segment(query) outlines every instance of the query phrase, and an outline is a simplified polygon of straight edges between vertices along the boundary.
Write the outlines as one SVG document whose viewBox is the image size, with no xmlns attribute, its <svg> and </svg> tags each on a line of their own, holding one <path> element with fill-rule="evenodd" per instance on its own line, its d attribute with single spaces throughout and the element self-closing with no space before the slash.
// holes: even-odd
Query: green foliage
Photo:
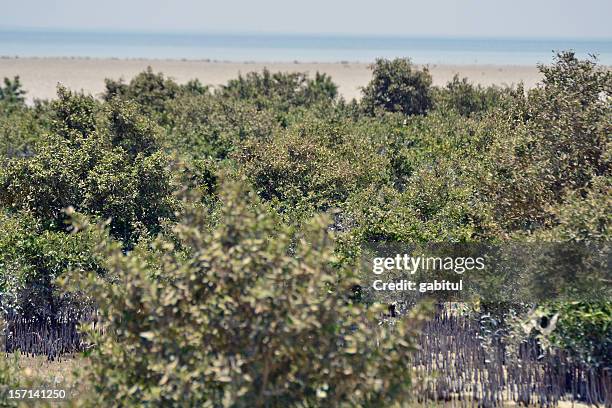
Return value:
<svg viewBox="0 0 612 408">
<path fill-rule="evenodd" d="M 14 407 L 18 406 L 16 402 L 8 398 L 8 390 L 15 389 L 19 386 L 17 365 L 18 355 L 7 357 L 4 354 L 0 356 L 0 407 L 5 408 Z M 0 316 L 0 334 L 4 328 L 2 320 Z"/>
<path fill-rule="evenodd" d="M 211 233 L 205 233 L 207 215 L 195 209 L 190 209 L 176 227 L 176 232 L 189 253 L 187 259 L 177 257 L 171 244 L 161 241 L 156 244 L 165 253 L 160 263 L 165 282 L 150 279 L 152 272 L 137 254 L 124 255 L 114 243 L 105 244 L 111 273 L 116 274 L 118 284 L 111 285 L 94 279 L 83 283 L 93 289 L 108 327 L 105 334 L 95 338 L 98 347 L 93 351 L 90 378 L 96 392 L 94 398 L 102 402 L 111 399 L 124 406 L 169 405 L 276 407 L 299 406 L 386 406 L 409 399 L 410 374 L 405 363 L 413 347 L 411 337 L 417 316 L 403 320 L 392 331 L 376 324 L 376 311 L 351 302 L 348 297 L 352 283 L 349 271 L 333 269 L 333 247 L 321 219 L 309 221 L 298 235 L 280 224 L 273 214 L 240 186 L 226 184 L 222 196 L 223 207 L 220 222 Z"/>
<path fill-rule="evenodd" d="M 137 105 L 130 101 L 123 101 L 119 99 L 109 104 L 106 111 L 106 120 L 104 124 L 107 128 L 108 134 L 110 138 L 110 142 L 113 147 L 119 147 L 133 159 L 140 155 L 150 155 L 159 149 L 159 131 L 155 124 L 148 118 L 139 113 Z"/>
<path fill-rule="evenodd" d="M 287 110 L 292 107 L 303 106 L 307 107 L 317 103 L 328 103 L 333 102 L 337 95 L 337 87 L 326 74 L 321 74 L 317 72 L 314 79 L 309 79 L 305 73 L 272 73 L 265 68 L 262 73 L 251 72 L 244 76 L 240 75 L 237 79 L 229 81 L 220 91 L 221 95 L 226 98 L 248 100 L 255 104 L 259 109 L 271 107 L 283 111 Z"/>
<path fill-rule="evenodd" d="M 58 86 L 58 99 L 51 103 L 51 109 L 53 113 L 53 117 L 52 128 L 53 132 L 67 139 L 72 140 L 80 138 L 86 138 L 96 129 L 96 113 L 98 105 L 92 96 L 72 92 L 62 86 Z"/>
<path fill-rule="evenodd" d="M 37 104 L 34 109 L 28 108 L 25 104 L 24 91 L 17 75 L 13 80 L 4 77 L 4 87 L 0 87 L 0 166 L 4 158 L 12 156 L 27 155 L 31 153 L 33 143 L 46 124 L 42 119 L 40 104 Z"/>
<path fill-rule="evenodd" d="M 96 301 L 108 326 L 94 347 L 90 377 L 101 399 L 118 398 L 120 405 L 349 406 L 387 406 L 407 399 L 409 384 L 406 370 L 412 326 L 398 327 L 393 335 L 377 323 L 376 309 L 353 303 L 349 295 L 355 282 L 349 269 L 366 243 L 383 240 L 401 243 L 548 242 L 606 246 L 610 238 L 610 131 L 612 75 L 609 69 L 562 52 L 551 66 L 540 67 L 545 79 L 536 90 L 483 88 L 456 77 L 445 88 L 433 88 L 428 70 L 417 70 L 407 59 L 377 60 L 361 101 L 344 102 L 329 76 L 263 72 L 245 74 L 213 92 L 196 80 L 180 85 L 150 68 L 127 83 L 109 80 L 103 100 L 59 88 L 57 100 L 25 106 L 18 81 L 10 81 L 11 98 L 0 101 L 0 292 L 3 308 L 36 314 L 79 305 L 74 296 L 57 287 L 54 280 L 71 270 L 77 282 L 87 272 L 105 276 L 82 286 L 82 294 Z M 569 302 L 581 293 L 564 291 L 564 282 L 576 280 L 583 296 L 595 298 L 608 290 L 609 279 L 598 273 L 602 252 L 584 252 L 571 245 L 529 255 L 536 267 L 521 268 L 520 287 L 508 290 L 506 276 L 482 276 L 482 285 L 503 301 L 546 298 L 552 293 L 565 300 L 543 306 L 541 314 L 560 316 L 548 344 L 572 352 L 587 364 L 608 364 L 609 337 L 610 306 Z M 66 222 L 68 207 L 96 223 L 110 218 L 107 238 L 98 229 L 70 232 Z M 219 175 L 244 181 L 249 186 L 220 188 Z M 175 194 L 176 189 L 192 197 L 182 203 Z M 325 211 L 334 217 L 332 222 L 319 220 Z"/>
<path fill-rule="evenodd" d="M 460 116 L 454 112 L 444 113 L 435 111 L 424 117 L 414 117 L 407 119 L 402 116 L 387 115 L 370 122 L 359 122 L 359 127 L 385 157 L 392 175 L 390 182 L 383 188 L 373 185 L 355 192 L 349 199 L 346 206 L 347 217 L 353 221 L 353 233 L 362 240 L 386 240 L 404 242 L 461 242 L 473 240 L 486 225 L 488 216 L 486 208 L 473 196 L 480 181 L 474 175 L 474 162 L 480 159 L 486 149 L 487 135 L 480 123 Z"/>
<path fill-rule="evenodd" d="M 379 185 L 387 179 L 385 158 L 377 154 L 375 148 L 366 138 L 353 135 L 351 128 L 344 124 L 330 124 L 312 118 L 304 119 L 301 123 L 275 135 L 271 140 L 261 139 L 248 139 L 236 156 L 245 174 L 251 180 L 260 196 L 274 203 L 278 210 L 298 219 L 314 211 L 324 211 L 341 205 L 353 191 L 358 191 L 371 184 Z"/>
<path fill-rule="evenodd" d="M 409 59 L 400 58 L 392 60 L 378 59 L 372 67 L 373 77 L 369 84 L 363 89 L 362 108 L 367 114 L 374 115 L 378 109 L 389 112 L 400 112 L 406 115 L 422 115 L 433 107 L 431 84 L 433 80 L 426 67 L 421 70 L 415 69 Z"/>
<path fill-rule="evenodd" d="M 529 316 L 529 320 L 522 325 L 528 329 L 528 334 L 535 326 L 537 334 L 545 345 L 563 350 L 573 359 L 594 368 L 606 370 L 612 363 L 612 304 L 608 301 L 571 301 L 567 302 L 550 302 L 541 306 Z"/>
<path fill-rule="evenodd" d="M 499 107 L 503 104 L 503 99 L 511 93 L 509 89 L 500 88 L 493 86 L 485 88 L 479 85 L 476 86 L 468 82 L 467 78 L 460 79 L 456 73 L 452 81 L 448 82 L 444 88 L 436 88 L 434 92 L 434 98 L 436 109 L 441 110 L 455 110 L 460 114 L 464 116 L 469 116 L 478 113 L 483 112 L 495 107 Z"/>
<path fill-rule="evenodd" d="M 158 231 L 163 220 L 172 217 L 177 205 L 172 196 L 172 175 L 168 168 L 170 158 L 156 148 L 155 125 L 137 113 L 135 105 L 121 101 L 113 101 L 102 113 L 102 117 L 98 119 L 96 112 L 96 103 L 89 97 L 71 93 L 60 88 L 59 93 L 60 99 L 53 105 L 56 119 L 53 126 L 55 133 L 43 136 L 36 146 L 36 156 L 10 158 L 0 173 L 0 203 L 12 210 L 23 210 L 32 212 L 47 226 L 56 230 L 64 229 L 64 209 L 71 206 L 78 211 L 103 218 L 112 218 L 111 231 L 129 248 L 141 235 Z"/>
<path fill-rule="evenodd" d="M 307 84 L 304 93 L 305 106 L 309 106 L 318 102 L 333 101 L 338 95 L 338 86 L 332 81 L 331 77 L 324 73 L 320 73 L 317 71 L 313 80 L 307 80 Z"/>
<path fill-rule="evenodd" d="M 10 312 L 22 314 L 26 316 L 53 316 L 60 311 L 66 311 L 75 305 L 71 298 L 56 292 L 55 279 L 69 270 L 77 273 L 102 272 L 102 267 L 99 260 L 94 254 L 91 234 L 82 233 L 71 235 L 60 232 L 45 231 L 37 220 L 27 213 L 11 215 L 5 214 L 0 215 L 0 310 L 4 313 Z"/>
<path fill-rule="evenodd" d="M 5 104 L 0 102 L 0 163 L 6 158 L 16 156 L 25 156 L 33 154 L 32 148 L 40 134 L 45 129 L 45 125 L 40 119 L 35 111 L 24 106 L 18 106 Z"/>
<path fill-rule="evenodd" d="M 211 92 L 209 85 L 204 85 L 197 79 L 189 80 L 189 81 L 183 85 L 179 85 L 180 90 L 183 94 L 192 95 L 209 95 Z"/>
<path fill-rule="evenodd" d="M 260 111 L 250 103 L 238 100 L 228 100 L 220 98 L 213 98 L 208 95 L 196 95 L 179 98 L 168 104 L 168 128 L 167 145 L 187 156 L 202 158 L 206 157 L 223 160 L 227 158 L 240 142 L 249 139 L 268 139 L 279 127 L 274 113 L 266 110 Z"/>
<path fill-rule="evenodd" d="M 26 91 L 22 87 L 19 76 L 15 76 L 12 80 L 6 77 L 4 79 L 4 86 L 0 88 L 0 103 L 17 104 L 19 105 L 24 104 Z"/>
<path fill-rule="evenodd" d="M 566 350 L 575 358 L 591 366 L 602 367 L 609 367 L 612 363 L 612 303 L 605 302 L 567 302 L 557 304 L 551 307 L 550 312 L 559 313 L 559 320 L 550 340 L 554 346 Z"/>
<path fill-rule="evenodd" d="M 149 65 L 146 70 L 136 75 L 127 85 L 121 80 L 105 79 L 106 90 L 103 96 L 104 100 L 109 101 L 115 98 L 119 98 L 129 100 L 137 103 L 144 112 L 150 115 L 156 114 L 163 115 L 165 109 L 166 103 L 178 96 L 181 91 L 181 86 L 171 79 L 166 77 L 161 73 L 155 73 Z M 185 86 L 185 89 L 198 93 L 206 92 L 199 82 L 192 81 Z"/>
<path fill-rule="evenodd" d="M 612 220 L 612 208 L 610 180 L 604 177 L 598 176 L 592 179 L 589 187 L 581 192 L 573 191 L 568 193 L 563 203 L 552 208 L 553 224 L 551 228 L 541 232 L 538 238 L 551 241 L 557 240 L 574 242 L 597 243 L 609 242 L 612 237 L 610 227 Z"/>
<path fill-rule="evenodd" d="M 515 102 L 507 115 L 499 113 L 494 116 L 493 130 L 495 137 L 483 170 L 484 180 L 482 192 L 493 207 L 497 219 L 505 231 L 533 231 L 554 220 L 550 208 L 561 204 L 573 192 L 584 197 L 594 177 L 610 177 L 610 142 L 612 105 L 610 101 L 609 91 L 612 86 L 612 72 L 596 66 L 594 62 L 577 60 L 572 53 L 559 54 L 556 65 L 541 68 L 545 78 L 542 86 L 529 92 L 526 98 Z"/>
</svg>

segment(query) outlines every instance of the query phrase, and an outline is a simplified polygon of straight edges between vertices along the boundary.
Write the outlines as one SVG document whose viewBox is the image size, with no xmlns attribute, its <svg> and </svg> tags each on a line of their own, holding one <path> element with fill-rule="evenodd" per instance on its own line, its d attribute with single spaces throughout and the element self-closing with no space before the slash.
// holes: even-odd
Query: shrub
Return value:
<svg viewBox="0 0 612 408">
<path fill-rule="evenodd" d="M 179 85 L 180 90 L 182 94 L 190 96 L 207 95 L 211 95 L 211 90 L 208 85 L 204 85 L 197 79 L 192 79 L 185 83 L 186 84 Z"/>
<path fill-rule="evenodd" d="M 461 116 L 454 112 L 433 111 L 426 116 L 416 116 L 408 118 L 400 114 L 391 114 L 359 121 L 357 127 L 385 159 L 391 182 L 382 188 L 375 184 L 356 190 L 347 201 L 344 207 L 347 219 L 351 219 L 356 236 L 367 241 L 371 239 L 406 242 L 462 242 L 478 239 L 491 216 L 475 194 L 479 187 L 480 170 L 478 164 L 487 151 L 489 140 L 487 130 L 479 121 Z"/>
<path fill-rule="evenodd" d="M 601 302 L 564 302 L 551 306 L 549 312 L 554 313 L 560 313 L 558 323 L 550 339 L 555 347 L 565 350 L 576 359 L 591 366 L 604 368 L 612 366 L 612 336 L 610 328 L 612 321 L 612 303 L 608 301 Z"/>
<path fill-rule="evenodd" d="M 29 317 L 40 317 L 51 318 L 60 312 L 69 313 L 76 305 L 74 299 L 64 293 L 56 291 L 55 279 L 61 276 L 68 270 L 78 274 L 94 271 L 99 274 L 103 274 L 103 268 L 99 260 L 94 254 L 93 241 L 89 233 L 81 233 L 72 235 L 61 232 L 45 231 L 41 223 L 29 214 L 0 214 L 0 313 L 16 313 Z"/>
<path fill-rule="evenodd" d="M 234 156 L 241 166 L 241 170 L 251 181 L 262 198 L 272 201 L 280 212 L 287 214 L 289 218 L 298 219 L 315 211 L 323 211 L 340 206 L 352 192 L 360 190 L 370 184 L 380 185 L 388 180 L 386 159 L 378 155 L 375 148 L 366 137 L 358 137 L 347 124 L 329 124 L 309 117 L 301 123 L 275 135 L 271 140 L 248 140 Z"/>
<path fill-rule="evenodd" d="M 157 247 L 164 248 L 161 266 L 163 281 L 153 280 L 146 264 L 134 253 L 125 255 L 113 244 L 106 245 L 111 273 L 116 275 L 118 284 L 110 285 L 92 280 L 87 283 L 99 301 L 103 317 L 108 324 L 106 333 L 94 339 L 99 346 L 92 351 L 90 378 L 98 402 L 112 400 L 124 406 L 159 405 L 184 406 L 286 407 L 291 406 L 386 406 L 409 399 L 410 371 L 406 362 L 412 347 L 410 336 L 414 321 L 408 318 L 397 324 L 392 332 L 376 324 L 376 311 L 351 302 L 349 297 L 352 280 L 348 271 L 334 269 L 331 242 L 321 221 L 312 221 L 297 235 L 282 227 L 271 213 L 240 187 L 226 186 L 223 190 L 221 220 L 212 233 L 206 233 L 206 215 L 191 209 L 175 229 L 190 256 L 177 257 L 171 244 L 159 242 Z"/>
<path fill-rule="evenodd" d="M 100 108 L 95 100 L 92 96 L 72 92 L 62 86 L 58 86 L 58 98 L 51 103 L 52 119 L 52 131 L 62 137 L 69 140 L 74 140 L 80 138 L 86 138 L 93 133 L 96 128 L 96 116 Z"/>
<path fill-rule="evenodd" d="M 42 135 L 31 146 L 35 154 L 9 158 L 0 170 L 0 200 L 6 212 L 1 221 L 0 246 L 0 305 L 4 311 L 15 311 L 29 317 L 40 316 L 53 317 L 69 308 L 79 307 L 80 303 L 58 290 L 54 282 L 68 270 L 94 270 L 102 274 L 104 268 L 95 260 L 92 247 L 83 236 L 67 234 L 64 209 L 73 207 L 91 216 L 103 219 L 111 218 L 110 229 L 126 249 L 130 249 L 142 238 L 159 232 L 165 222 L 173 217 L 178 204 L 173 196 L 173 176 L 169 170 L 170 158 L 159 150 L 157 129 L 153 123 L 142 116 L 134 103 L 116 100 L 102 106 L 91 97 L 70 92 L 60 87 L 58 94 L 59 99 L 51 103 L 51 116 L 50 133 Z"/>
<path fill-rule="evenodd" d="M 286 111 L 292 107 L 303 106 L 307 107 L 317 103 L 331 102 L 337 97 L 337 87 L 328 75 L 317 72 L 314 79 L 309 79 L 305 73 L 272 73 L 265 68 L 262 73 L 253 72 L 247 73 L 244 77 L 240 75 L 237 79 L 231 80 L 221 88 L 220 93 L 223 97 L 248 100 L 254 103 L 259 109 L 266 108 L 272 108 L 282 111 Z"/>
<path fill-rule="evenodd" d="M 460 114 L 464 116 L 469 116 L 502 105 L 504 98 L 511 93 L 511 89 L 505 89 L 493 86 L 485 88 L 479 85 L 474 85 L 468 82 L 467 78 L 460 79 L 456 73 L 451 82 L 450 80 L 444 88 L 436 88 L 434 92 L 434 98 L 436 109 L 441 110 L 455 110 Z"/>
<path fill-rule="evenodd" d="M 606 300 L 584 300 L 580 301 L 547 302 L 531 313 L 522 323 L 523 327 L 529 335 L 535 327 L 535 333 L 545 347 L 550 347 L 565 351 L 570 358 L 579 363 L 595 369 L 594 374 L 603 376 L 612 363 L 612 336 L 610 328 L 612 321 L 612 303 Z"/>
<path fill-rule="evenodd" d="M 255 140 L 268 139 L 279 127 L 274 113 L 267 110 L 260 111 L 251 103 L 239 100 L 228 100 L 221 98 L 212 98 L 206 95 L 197 95 L 178 98 L 168 104 L 167 114 L 168 118 L 166 143 L 172 148 L 178 150 L 182 155 L 198 158 L 226 159 L 243 141 L 251 139 Z"/>
<path fill-rule="evenodd" d="M 79 295 L 98 301 L 109 330 L 94 341 L 90 379 L 103 400 L 118 400 L 117 405 L 352 406 L 385 406 L 404 402 L 408 389 L 405 359 L 409 352 L 401 327 L 392 335 L 379 323 L 380 315 L 351 301 L 369 302 L 368 290 L 351 290 L 353 263 L 369 241 L 385 240 L 411 244 L 438 242 L 564 242 L 569 246 L 536 247 L 527 257 L 505 252 L 476 280 L 480 289 L 495 294 L 482 300 L 482 317 L 504 322 L 510 302 L 548 299 L 609 298 L 606 251 L 609 239 L 611 72 L 594 61 L 580 61 L 571 53 L 561 53 L 550 67 L 541 67 L 545 82 L 533 91 L 480 88 L 456 77 L 443 89 L 432 88 L 428 71 L 415 69 L 408 60 L 378 61 L 362 102 L 338 100 L 332 79 L 322 74 L 251 73 L 232 81 L 215 93 L 195 80 L 182 86 L 150 69 L 128 82 L 108 81 L 105 101 L 59 88 L 58 99 L 29 106 L 21 102 L 13 80 L 10 87 L 18 102 L 0 101 L 0 307 L 36 315 L 81 305 Z M 609 307 L 576 305 L 560 300 L 543 312 L 558 314 L 559 339 L 549 343 L 586 361 L 609 365 L 608 355 L 594 343 L 608 347 Z M 95 222 L 110 218 L 107 231 L 88 229 L 69 232 L 64 208 L 69 207 Z M 87 270 L 103 276 L 70 295 L 58 288 L 54 278 L 65 277 L 68 270 L 77 282 Z M 232 179 L 244 177 L 253 193 L 218 187 L 221 173 Z M 173 192 L 178 185 L 196 198 L 182 203 Z M 311 221 L 311 216 L 323 212 L 333 213 L 333 222 Z M 518 314 L 532 306 L 511 307 Z M 500 260 L 521 266 L 511 270 Z"/>
<path fill-rule="evenodd" d="M 181 88 L 176 82 L 160 73 L 155 73 L 149 65 L 146 70 L 136 75 L 127 85 L 121 80 L 117 81 L 110 79 L 105 79 L 106 90 L 103 96 L 104 100 L 109 101 L 117 97 L 130 100 L 139 104 L 142 110 L 146 113 L 163 115 L 166 103 L 176 97 L 180 92 Z M 198 83 L 192 82 L 187 89 L 194 89 L 198 92 L 202 92 L 202 86 Z"/>
<path fill-rule="evenodd" d="M 372 115 L 379 109 L 390 112 L 400 112 L 406 115 L 422 115 L 431 109 L 433 103 L 431 86 L 432 80 L 427 68 L 420 70 L 415 69 L 409 59 L 397 59 L 391 60 L 379 59 L 372 65 L 373 77 L 369 84 L 362 91 L 363 95 L 361 103 L 363 110 L 368 114 Z"/>
<path fill-rule="evenodd" d="M 544 76 L 543 86 L 529 92 L 526 99 L 517 99 L 508 111 L 495 113 L 492 129 L 495 135 L 489 157 L 484 160 L 482 195 L 494 208 L 495 216 L 506 231 L 534 231 L 549 224 L 553 218 L 550 207 L 560 204 L 574 192 L 584 197 L 594 177 L 610 176 L 609 135 L 612 130 L 609 118 L 612 113 L 609 91 L 612 86 L 612 73 L 590 61 L 580 61 L 571 53 L 563 53 L 558 55 L 555 65 L 540 68 Z"/>
<path fill-rule="evenodd" d="M 15 401 L 8 398 L 8 394 L 9 390 L 16 389 L 19 387 L 19 382 L 18 378 L 19 374 L 17 369 L 18 363 L 18 356 L 10 357 L 3 355 L 0 356 L 0 407 L 4 408 L 17 407 L 18 405 Z M 2 322 L 2 318 L 0 316 L 0 333 L 4 328 Z"/>
<path fill-rule="evenodd" d="M 352 235 L 361 242 L 369 242 L 373 240 L 381 240 L 411 243 L 446 242 L 465 242 L 474 238 L 475 228 L 471 215 L 477 210 L 471 201 L 471 189 L 461 185 L 462 180 L 449 170 L 449 163 L 443 162 L 434 169 L 419 168 L 408 181 L 403 192 L 399 192 L 391 188 L 378 188 L 374 186 L 361 190 L 350 197 L 346 205 L 346 215 L 352 220 L 353 226 Z"/>
<path fill-rule="evenodd" d="M 24 104 L 26 91 L 22 87 L 19 76 L 15 76 L 12 80 L 6 77 L 4 79 L 4 86 L 0 88 L 0 102 L 4 102 L 4 103 L 21 105 Z"/>
<path fill-rule="evenodd" d="M 319 102 L 331 101 L 335 100 L 338 95 L 338 87 L 333 81 L 331 77 L 324 73 L 320 73 L 316 71 L 314 79 L 308 81 L 304 93 L 305 106 L 313 105 Z"/>
<path fill-rule="evenodd" d="M 0 170 L 0 201 L 7 209 L 29 211 L 40 219 L 48 229 L 61 230 L 65 228 L 63 210 L 71 206 L 84 213 L 105 218 L 112 218 L 111 231 L 129 248 L 141 235 L 158 231 L 163 220 L 172 217 L 177 204 L 172 197 L 172 176 L 168 168 L 170 158 L 159 150 L 156 126 L 138 113 L 134 104 L 120 101 L 115 101 L 99 111 L 102 117 L 98 119 L 98 110 L 92 98 L 79 95 L 60 89 L 60 99 L 53 104 L 56 120 L 53 133 L 43 136 L 36 145 L 36 155 L 29 157 L 18 157 L 8 160 L 5 167 Z"/>
<path fill-rule="evenodd" d="M 610 214 L 612 214 L 612 203 L 609 199 L 612 188 L 609 181 L 605 177 L 597 176 L 592 179 L 589 187 L 585 190 L 580 192 L 576 191 L 571 192 L 564 198 L 564 202 L 550 209 L 552 220 L 548 229 L 541 231 L 536 235 L 538 239 L 549 241 L 577 242 L 584 243 L 603 243 L 612 239 L 612 233 L 610 229 Z"/>
<path fill-rule="evenodd" d="M 5 158 L 17 156 L 27 156 L 33 154 L 33 146 L 40 135 L 45 129 L 45 125 L 33 110 L 23 106 L 10 105 L 0 102 L 0 164 Z"/>
</svg>

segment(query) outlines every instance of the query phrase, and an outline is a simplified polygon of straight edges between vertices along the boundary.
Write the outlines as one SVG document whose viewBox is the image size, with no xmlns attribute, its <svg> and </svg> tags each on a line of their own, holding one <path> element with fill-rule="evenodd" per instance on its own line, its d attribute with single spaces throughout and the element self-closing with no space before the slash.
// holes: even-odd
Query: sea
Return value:
<svg viewBox="0 0 612 408">
<path fill-rule="evenodd" d="M 60 57 L 178 59 L 249 62 L 370 62 L 378 58 L 409 57 L 414 63 L 445 64 L 531 65 L 551 62 L 556 51 L 573 50 L 582 58 L 595 54 L 601 64 L 612 65 L 612 39 L 479 38 L 409 37 L 372 36 L 240 33 L 172 33 L 39 30 L 12 29 L 0 29 L 0 57 Z"/>
</svg>

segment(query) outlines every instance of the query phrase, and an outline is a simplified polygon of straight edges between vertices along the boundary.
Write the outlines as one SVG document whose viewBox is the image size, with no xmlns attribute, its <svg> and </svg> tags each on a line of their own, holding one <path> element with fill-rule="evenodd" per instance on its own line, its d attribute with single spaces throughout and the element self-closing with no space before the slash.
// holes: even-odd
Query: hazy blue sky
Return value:
<svg viewBox="0 0 612 408">
<path fill-rule="evenodd" d="M 248 32 L 373 34 L 403 35 L 407 36 L 554 37 L 612 38 L 612 0 L 351 0 L 246 0 L 242 1 L 228 0 L 203 1 L 193 0 L 10 0 L 0 0 L 3 11 L 0 15 L 0 28 L 28 27 L 66 29 L 109 29 L 118 30 Z"/>
</svg>

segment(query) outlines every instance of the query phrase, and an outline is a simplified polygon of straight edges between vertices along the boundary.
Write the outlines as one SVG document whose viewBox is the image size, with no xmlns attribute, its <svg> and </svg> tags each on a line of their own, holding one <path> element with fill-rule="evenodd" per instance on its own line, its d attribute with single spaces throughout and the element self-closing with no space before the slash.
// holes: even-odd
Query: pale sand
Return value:
<svg viewBox="0 0 612 408">
<path fill-rule="evenodd" d="M 265 66 L 272 71 L 295 72 L 306 72 L 313 76 L 316 71 L 327 73 L 339 87 L 340 94 L 346 99 L 359 98 L 360 88 L 366 85 L 371 78 L 371 72 L 366 63 L 244 63 L 186 60 L 103 59 L 71 58 L 0 58 L 0 79 L 19 75 L 26 91 L 29 102 L 35 98 L 43 99 L 56 97 L 56 84 L 60 83 L 74 90 L 80 90 L 98 96 L 104 89 L 104 78 L 123 79 L 128 80 L 138 73 L 150 66 L 156 71 L 160 71 L 181 83 L 197 78 L 204 84 L 218 86 L 237 76 L 252 71 L 261 71 Z M 467 77 L 471 82 L 483 85 L 511 85 L 523 82 L 526 88 L 534 87 L 541 78 L 536 66 L 486 65 L 429 65 L 434 85 L 445 85 L 456 73 L 463 77 Z"/>
</svg>

